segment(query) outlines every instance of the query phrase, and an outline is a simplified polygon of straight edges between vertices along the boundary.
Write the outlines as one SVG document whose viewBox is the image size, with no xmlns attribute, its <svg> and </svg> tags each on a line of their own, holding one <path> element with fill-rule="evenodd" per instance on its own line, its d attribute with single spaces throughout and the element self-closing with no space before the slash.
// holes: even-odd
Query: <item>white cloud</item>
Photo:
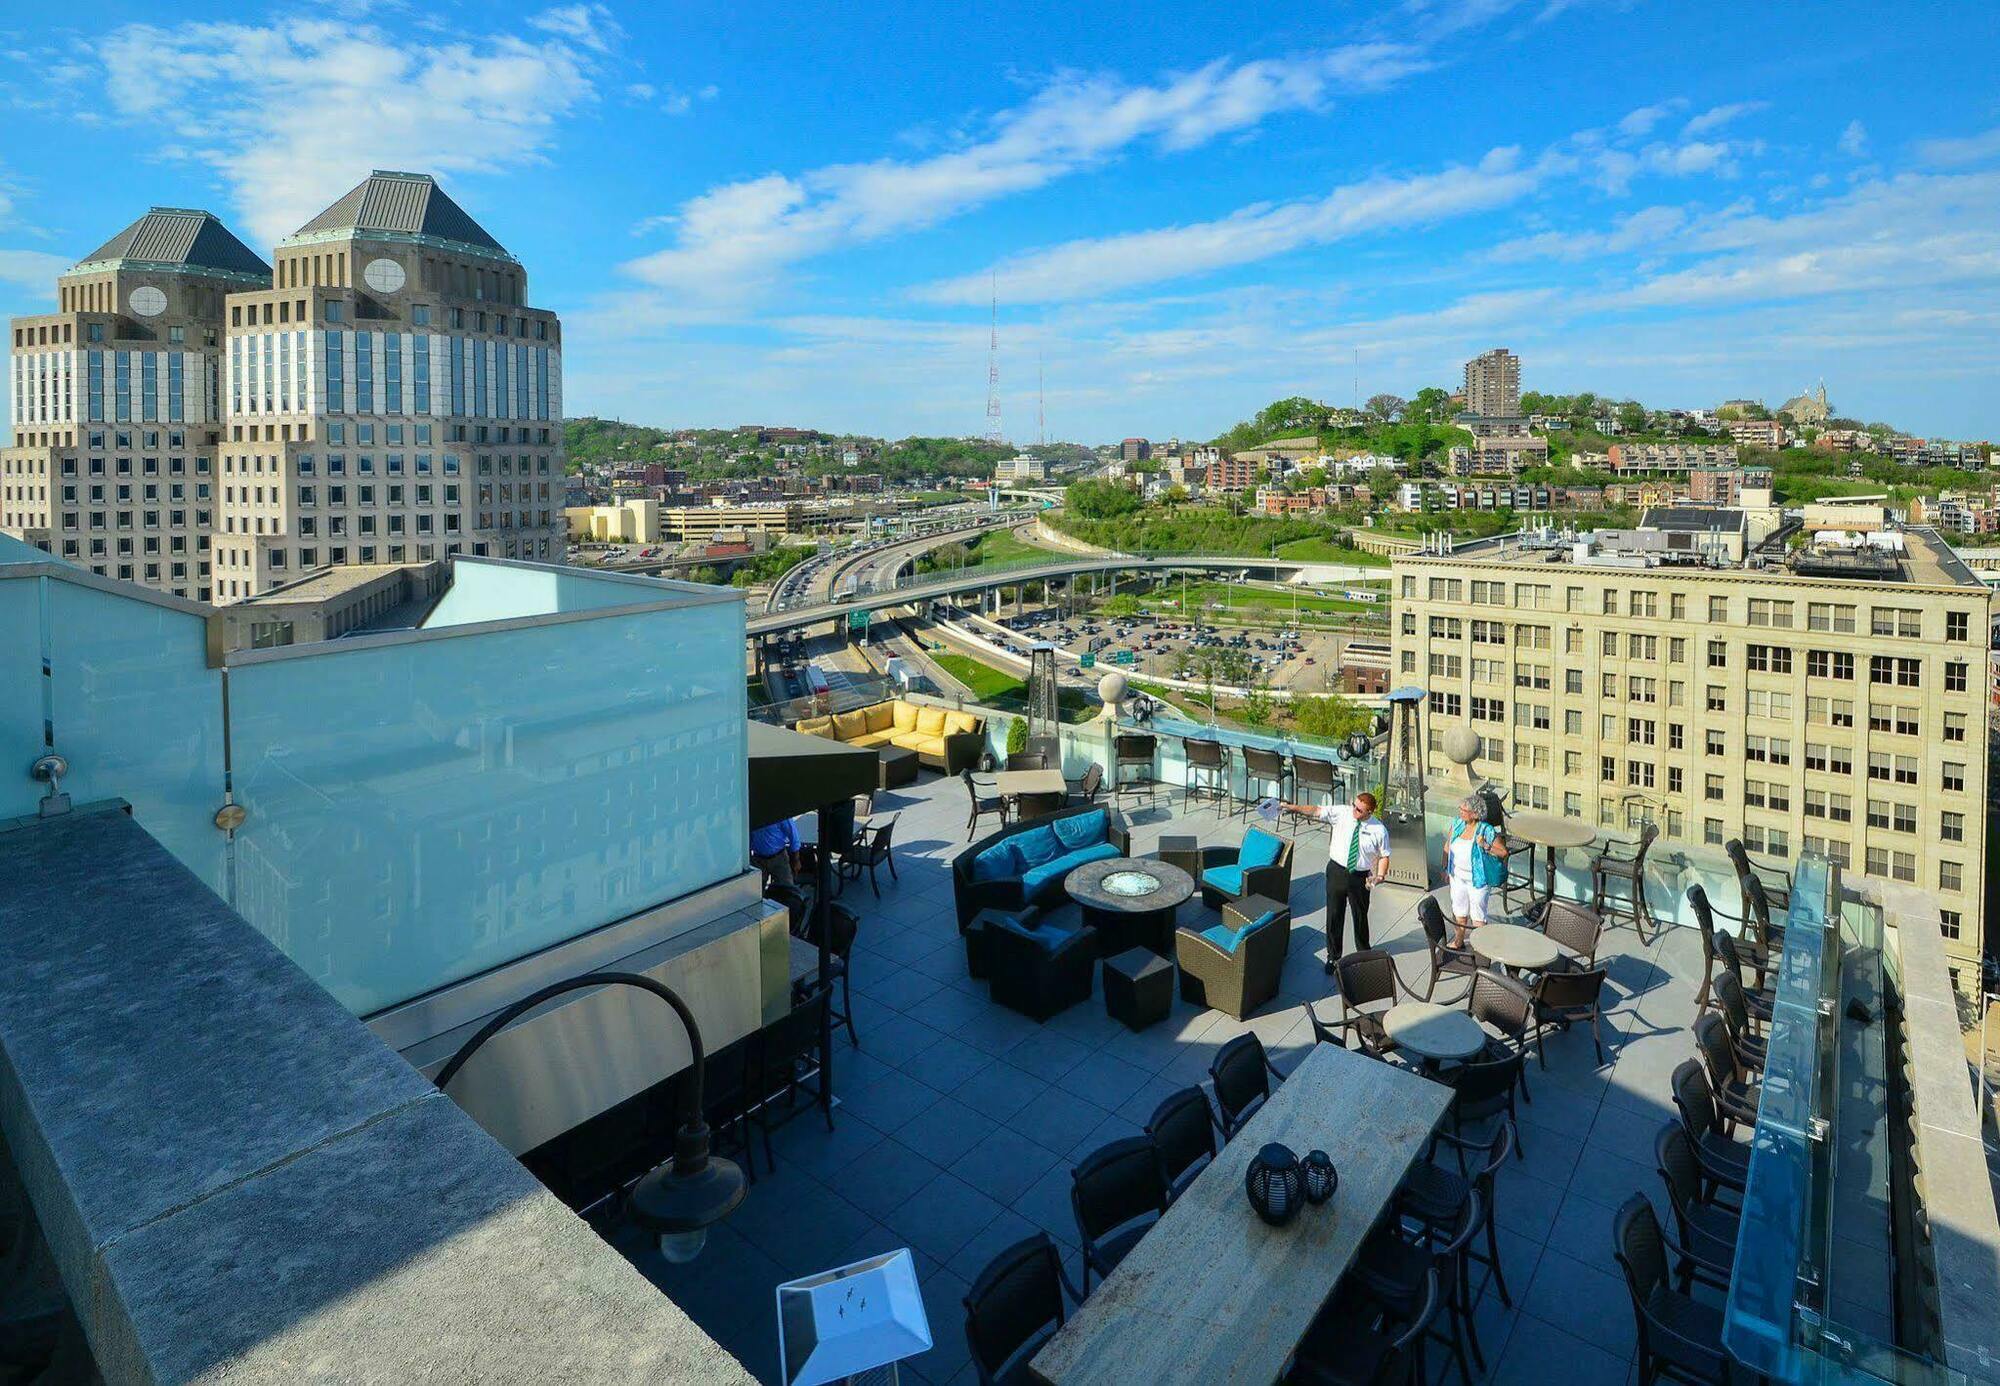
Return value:
<svg viewBox="0 0 2000 1386">
<path fill-rule="evenodd" d="M 291 233 L 374 167 L 403 167 L 452 176 L 509 167 L 542 157 L 560 121 L 593 98 L 597 57 L 617 34 L 601 7 L 578 5 L 545 12 L 530 21 L 536 36 L 497 34 L 476 38 L 393 37 L 370 25 L 312 19 L 268 24 L 194 23 L 168 28 L 135 23 L 114 31 L 99 44 L 106 90 L 117 116 L 167 138 L 187 157 L 208 165 L 231 187 L 251 243 L 266 246 Z"/>
<path fill-rule="evenodd" d="M 1747 115 L 1767 107 L 1769 103 L 1761 100 L 1717 105 L 1691 118 L 1683 128 L 1683 136 L 1690 137 L 1719 129 Z"/>
<path fill-rule="evenodd" d="M 1679 207 L 1659 205 L 1631 214 L 1606 232 L 1545 232 L 1505 242 L 1495 247 L 1489 257 L 1500 263 L 1521 263 L 1545 259 L 1573 260 L 1656 249 L 1687 223 L 1687 213 Z"/>
<path fill-rule="evenodd" d="M 0 284 L 15 285 L 34 290 L 48 292 L 53 278 L 69 268 L 72 258 L 40 251 L 12 249 L 0 249 Z"/>
<path fill-rule="evenodd" d="M 1854 158 L 1866 157 L 1868 145 L 1868 136 L 1865 124 L 1857 118 L 1850 121 L 1842 132 L 1837 142 L 1837 147 L 1841 153 Z"/>
<path fill-rule="evenodd" d="M 1622 135 L 1635 138 L 1646 136 L 1659 124 L 1687 104 L 1683 100 L 1673 99 L 1635 109 L 1620 120 L 1616 130 Z"/>
<path fill-rule="evenodd" d="M 927 158 L 833 165 L 793 175 L 776 172 L 710 189 L 685 203 L 677 214 L 675 244 L 626 266 L 632 274 L 659 287 L 710 299 L 738 297 L 765 287 L 789 265 L 831 249 L 925 227 L 992 200 L 1039 187 L 1144 143 L 1170 153 L 1249 131 L 1276 114 L 1321 109 L 1337 94 L 1381 89 L 1425 66 L 1425 59 L 1401 45 L 1369 42 L 1297 58 L 1233 63 L 1223 59 L 1150 85 L 1132 85 L 1104 75 L 1060 73 L 1022 105 L 993 117 L 985 133 L 960 147 Z"/>
<path fill-rule="evenodd" d="M 1012 303 L 1070 300 L 1257 261 L 1308 245 L 1320 245 L 1387 228 L 1420 226 L 1508 204 L 1533 191 L 1563 160 L 1547 157 L 1527 165 L 1516 148 L 1490 152 L 1478 165 L 1404 177 L 1377 177 L 1341 187 L 1324 197 L 1279 204 L 1253 204 L 1217 220 L 1070 242 L 1003 262 L 995 268 L 1002 296 Z M 983 301 L 989 276 L 985 271 L 925 286 L 916 295 L 931 302 L 964 304 Z"/>
<path fill-rule="evenodd" d="M 1943 166 L 1958 166 L 1986 161 L 2000 156 L 2000 126 L 1987 131 L 1964 137 L 1930 139 L 1917 143 L 1916 150 L 1918 159 L 1927 164 Z"/>
</svg>

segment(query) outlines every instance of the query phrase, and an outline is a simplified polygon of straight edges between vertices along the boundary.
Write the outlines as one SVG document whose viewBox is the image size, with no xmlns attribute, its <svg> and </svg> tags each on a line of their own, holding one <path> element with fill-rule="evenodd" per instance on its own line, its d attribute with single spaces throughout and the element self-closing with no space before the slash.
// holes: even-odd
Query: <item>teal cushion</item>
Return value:
<svg viewBox="0 0 2000 1386">
<path fill-rule="evenodd" d="M 1039 902 L 1060 897 L 1062 882 L 1070 872 L 1088 862 L 1121 856 L 1116 847 L 1107 842 L 1100 842 L 1063 855 L 1041 865 L 1029 868 L 1022 875 L 1023 889 L 1028 898 Z"/>
<path fill-rule="evenodd" d="M 1066 848 L 1074 849 L 1105 841 L 1108 829 L 1108 817 L 1104 809 L 1055 820 L 1050 826 Z"/>
<path fill-rule="evenodd" d="M 1042 825 L 1014 835 L 1009 840 L 1020 857 L 1024 867 L 1031 868 L 1045 865 L 1062 855 L 1063 845 L 1048 825 Z"/>
<path fill-rule="evenodd" d="M 1224 952 L 1232 954 L 1236 951 L 1240 938 L 1239 931 L 1231 929 L 1224 925 L 1215 925 L 1201 931 L 1199 936 Z"/>
<path fill-rule="evenodd" d="M 1278 914 L 1277 910 L 1267 910 L 1256 919 L 1248 922 L 1239 930 L 1220 924 L 1202 930 L 1200 936 L 1227 953 L 1234 953 L 1244 938 L 1275 920 Z"/>
<path fill-rule="evenodd" d="M 1232 894 L 1239 895 L 1243 893 L 1243 868 L 1239 865 L 1225 865 L 1208 868 L 1202 872 L 1202 880 L 1204 884 Z"/>
<path fill-rule="evenodd" d="M 1047 924 L 1034 924 L 1025 922 L 1016 916 L 1008 916 L 989 926 L 1031 940 L 1046 951 L 1053 951 L 1073 935 L 1074 930 Z"/>
<path fill-rule="evenodd" d="M 1238 864 L 1247 869 L 1274 864 L 1279 860 L 1283 845 L 1280 838 L 1251 827 L 1245 833 L 1238 857 Z"/>
<path fill-rule="evenodd" d="M 971 868 L 971 878 L 977 882 L 1016 878 L 1021 872 L 1020 860 L 1011 841 L 1004 841 L 982 851 L 974 857 Z"/>
</svg>

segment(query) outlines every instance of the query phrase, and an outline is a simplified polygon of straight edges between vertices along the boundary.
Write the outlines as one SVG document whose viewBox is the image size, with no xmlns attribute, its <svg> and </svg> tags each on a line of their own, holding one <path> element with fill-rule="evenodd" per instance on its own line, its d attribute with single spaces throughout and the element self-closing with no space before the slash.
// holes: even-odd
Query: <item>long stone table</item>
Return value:
<svg viewBox="0 0 2000 1386">
<path fill-rule="evenodd" d="M 1450 1089 L 1359 1053 L 1321 1043 L 1310 1053 L 1029 1365 L 1037 1380 L 1062 1386 L 1128 1386 L 1131 1382 L 1273 1383 L 1449 1107 Z M 1339 1174 L 1339 1189 L 1327 1204 L 1303 1207 L 1289 1226 L 1271 1228 L 1255 1216 L 1245 1194 L 1245 1171 L 1258 1149 L 1276 1141 L 1301 1156 L 1315 1147 L 1329 1152 Z"/>
</svg>

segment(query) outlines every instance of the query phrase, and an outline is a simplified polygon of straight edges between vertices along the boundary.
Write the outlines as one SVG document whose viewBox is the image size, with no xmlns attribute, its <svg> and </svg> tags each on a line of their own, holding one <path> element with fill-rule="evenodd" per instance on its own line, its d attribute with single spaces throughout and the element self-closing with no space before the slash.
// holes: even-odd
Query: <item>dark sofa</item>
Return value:
<svg viewBox="0 0 2000 1386">
<path fill-rule="evenodd" d="M 962 934 L 982 908 L 1015 911 L 1029 905 L 1047 907 L 1065 902 L 1063 882 L 1070 871 L 1090 861 L 1129 855 L 1129 833 L 1122 815 L 1110 807 L 1086 805 L 1020 822 L 972 843 L 952 860 L 952 876 L 958 925 Z"/>
</svg>

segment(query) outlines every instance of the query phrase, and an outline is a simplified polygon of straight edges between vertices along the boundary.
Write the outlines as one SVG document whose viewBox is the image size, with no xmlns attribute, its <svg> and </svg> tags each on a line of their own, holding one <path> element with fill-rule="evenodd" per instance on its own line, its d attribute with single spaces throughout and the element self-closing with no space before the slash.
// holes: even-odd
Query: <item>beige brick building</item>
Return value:
<svg viewBox="0 0 2000 1386">
<path fill-rule="evenodd" d="M 1739 836 L 1752 853 L 1788 864 L 1806 850 L 1822 852 L 1851 872 L 1915 883 L 1938 894 L 1953 966 L 1967 989 L 1979 979 L 1989 730 L 1983 706 L 1990 593 L 1932 530 L 1898 531 L 1879 513 L 1851 507 L 1807 516 L 1810 525 L 1852 524 L 1838 536 L 1809 529 L 1804 547 L 1790 548 L 1799 527 L 1768 510 L 1747 512 L 1741 525 L 1654 524 L 1571 543 L 1521 534 L 1459 546 L 1451 555 L 1400 555 L 1393 564 L 1394 680 L 1428 688 L 1432 752 L 1447 728 L 1465 724 L 1482 737 L 1481 772 L 1512 787 L 1512 802 L 1629 833 L 1649 818 L 1662 828 L 1662 849 L 1712 850 Z M 1737 559 L 1714 537 L 1741 535 Z"/>
<path fill-rule="evenodd" d="M 0 451 L 0 530 L 106 575 L 197 600 L 211 596 L 211 540 L 217 503 L 216 467 L 223 422 L 220 389 L 221 341 L 227 295 L 269 281 L 270 268 L 206 210 L 155 207 L 56 278 L 57 313 L 12 319 L 9 330 L 12 445 Z"/>
</svg>

